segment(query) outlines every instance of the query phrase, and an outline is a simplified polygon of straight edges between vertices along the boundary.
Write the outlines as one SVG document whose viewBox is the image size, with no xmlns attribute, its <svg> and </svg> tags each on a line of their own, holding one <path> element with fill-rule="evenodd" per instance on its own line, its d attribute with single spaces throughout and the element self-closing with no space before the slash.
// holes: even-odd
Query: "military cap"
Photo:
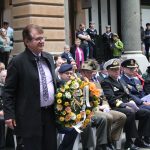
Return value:
<svg viewBox="0 0 150 150">
<path fill-rule="evenodd" d="M 105 61 L 104 68 L 104 69 L 108 70 L 109 69 L 120 68 L 120 60 L 118 59 L 112 59 L 108 60 L 106 63 Z"/>
<path fill-rule="evenodd" d="M 123 67 L 130 68 L 133 68 L 138 67 L 137 63 L 135 59 L 127 59 L 125 60 L 121 63 L 122 68 Z"/>
<path fill-rule="evenodd" d="M 72 70 L 72 65 L 70 64 L 62 64 L 59 69 L 58 72 L 61 73 L 62 73 Z"/>
<path fill-rule="evenodd" d="M 99 65 L 97 61 L 95 60 L 90 59 L 86 61 L 82 64 L 81 69 L 84 70 L 92 70 L 90 71 L 95 70 L 99 70 Z"/>
</svg>

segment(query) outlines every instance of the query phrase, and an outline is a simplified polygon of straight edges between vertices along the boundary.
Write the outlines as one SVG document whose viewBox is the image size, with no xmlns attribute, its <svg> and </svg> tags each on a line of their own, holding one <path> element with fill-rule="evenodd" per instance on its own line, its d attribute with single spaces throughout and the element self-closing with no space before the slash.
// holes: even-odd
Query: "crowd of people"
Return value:
<svg viewBox="0 0 150 150">
<path fill-rule="evenodd" d="M 3 24 L 2 28 L 0 30 L 0 62 L 3 62 L 5 65 L 7 69 L 7 67 L 8 63 L 10 54 L 13 49 L 13 30 L 9 25 L 8 21 L 4 21 Z"/>
<path fill-rule="evenodd" d="M 119 140 L 123 130 L 125 132 L 126 138 L 124 149 L 136 150 L 140 148 L 150 148 L 150 85 L 150 66 L 143 75 L 140 72 L 138 63 L 133 59 L 121 60 L 120 57 L 123 52 L 123 44 L 116 33 L 111 33 L 111 26 L 106 26 L 106 31 L 103 35 L 106 57 L 104 62 L 100 64 L 96 61 L 95 50 L 95 39 L 97 35 L 97 31 L 94 27 L 94 23 L 90 22 L 89 29 L 85 30 L 85 24 L 80 24 L 79 29 L 76 34 L 75 44 L 72 46 L 64 45 L 64 51 L 61 55 L 53 57 L 51 54 L 43 51 L 45 42 L 44 33 L 43 29 L 40 26 L 32 24 L 26 26 L 22 32 L 25 49 L 23 52 L 11 59 L 8 65 L 1 60 L 0 67 L 0 149 L 5 148 L 5 125 L 13 131 L 17 138 L 17 150 L 72 150 L 76 137 L 79 134 L 75 128 L 63 127 L 58 123 L 56 122 L 54 106 L 57 90 L 59 88 L 71 79 L 71 77 L 78 77 L 82 80 L 88 79 L 90 82 L 94 83 L 101 92 L 99 105 L 93 114 L 91 123 L 85 128 L 81 134 L 82 149 L 87 150 L 91 147 L 95 147 L 95 150 L 116 150 L 116 142 Z M 7 53 L 11 53 L 12 47 L 13 39 L 7 35 L 6 29 L 3 27 L 0 31 L 5 31 L 5 41 L 10 49 Z M 57 134 L 64 134 L 64 138 L 58 147 L 57 142 Z M 96 127 L 96 135 L 93 134 L 92 127 Z M 96 147 L 94 144 L 94 136 L 96 136 Z M 136 120 L 138 120 L 138 128 L 136 125 Z M 4 69 L 7 66 L 7 70 Z"/>
</svg>

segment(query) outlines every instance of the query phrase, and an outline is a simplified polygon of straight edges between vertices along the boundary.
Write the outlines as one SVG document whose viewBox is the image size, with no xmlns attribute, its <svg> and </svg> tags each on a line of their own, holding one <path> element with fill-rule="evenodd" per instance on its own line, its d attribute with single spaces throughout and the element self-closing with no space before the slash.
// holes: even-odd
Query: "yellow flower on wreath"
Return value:
<svg viewBox="0 0 150 150">
<path fill-rule="evenodd" d="M 69 102 L 65 102 L 64 104 L 65 106 L 69 106 Z"/>
<path fill-rule="evenodd" d="M 62 100 L 61 99 L 57 99 L 57 103 L 60 104 L 62 103 Z"/>
<path fill-rule="evenodd" d="M 85 119 L 85 124 L 88 124 L 90 121 L 90 119 Z"/>
<path fill-rule="evenodd" d="M 94 101 L 94 106 L 97 107 L 99 103 L 98 101 Z"/>
<path fill-rule="evenodd" d="M 70 86 L 66 85 L 64 86 L 65 90 L 68 90 L 70 88 L 68 87 Z"/>
<path fill-rule="evenodd" d="M 60 118 L 59 116 L 59 121 L 63 122 L 65 118 L 61 116 Z"/>
<path fill-rule="evenodd" d="M 77 119 L 80 120 L 82 116 L 80 115 L 82 114 L 77 114 Z"/>
<path fill-rule="evenodd" d="M 59 92 L 56 96 L 57 98 L 61 98 L 62 97 L 62 93 Z"/>
<path fill-rule="evenodd" d="M 92 112 L 88 109 L 86 111 L 87 116 L 88 115 Z"/>
<path fill-rule="evenodd" d="M 62 111 L 62 115 L 66 115 L 66 111 Z"/>
</svg>

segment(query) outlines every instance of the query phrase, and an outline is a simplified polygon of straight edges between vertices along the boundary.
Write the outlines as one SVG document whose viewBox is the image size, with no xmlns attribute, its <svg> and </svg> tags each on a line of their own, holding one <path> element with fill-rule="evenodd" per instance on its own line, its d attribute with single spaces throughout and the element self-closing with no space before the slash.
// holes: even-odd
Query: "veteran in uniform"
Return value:
<svg viewBox="0 0 150 150">
<path fill-rule="evenodd" d="M 126 115 L 122 113 L 111 109 L 107 101 L 107 100 L 103 94 L 102 94 L 101 99 L 101 100 L 100 104 L 95 112 L 95 116 L 98 118 L 106 118 L 107 122 L 107 145 L 108 149 L 115 150 L 115 142 L 119 140 L 123 126 L 124 126 L 126 119 Z M 88 60 L 87 62 L 86 60 L 82 66 L 81 73 L 83 77 L 87 77 L 90 81 L 95 83 L 96 85 L 101 91 L 103 93 L 101 86 L 98 80 L 96 81 L 95 75 L 99 69 L 99 64 L 94 60 Z"/>
<path fill-rule="evenodd" d="M 124 81 L 120 79 L 120 63 L 119 59 L 111 59 L 104 64 L 104 68 L 106 68 L 108 72 L 108 77 L 105 78 L 101 84 L 102 87 L 105 95 L 112 109 L 116 110 L 125 114 L 126 114 L 127 118 L 124 128 L 126 135 L 125 149 L 131 148 L 129 149 L 136 150 L 140 148 L 138 147 L 142 147 L 146 148 L 150 146 L 141 138 L 144 136 L 149 136 L 150 134 L 150 127 L 149 129 L 150 123 L 150 112 L 147 110 L 143 109 L 139 109 L 135 103 L 133 99 L 133 97 L 131 97 L 127 86 L 125 82 Z M 139 120 L 138 129 L 136 127 L 135 120 Z M 132 138 L 136 138 L 135 142 L 133 144 Z"/>
</svg>

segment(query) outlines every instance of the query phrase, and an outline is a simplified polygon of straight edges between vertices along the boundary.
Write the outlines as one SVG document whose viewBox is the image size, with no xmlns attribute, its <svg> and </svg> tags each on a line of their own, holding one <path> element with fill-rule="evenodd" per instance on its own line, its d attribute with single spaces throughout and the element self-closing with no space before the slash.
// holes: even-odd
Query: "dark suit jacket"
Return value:
<svg viewBox="0 0 150 150">
<path fill-rule="evenodd" d="M 68 64 L 72 63 L 71 62 L 71 59 L 69 58 L 68 53 L 65 53 L 65 52 L 61 54 L 61 57 L 66 59 Z M 70 52 L 71 57 L 72 55 Z M 74 57 L 72 57 L 72 58 L 73 58 Z"/>
<path fill-rule="evenodd" d="M 116 104 L 118 99 L 120 100 L 124 103 L 126 103 L 130 101 L 130 99 L 134 100 L 134 101 L 137 105 L 141 105 L 143 102 L 137 97 L 131 94 L 128 88 L 126 83 L 123 81 L 125 80 L 119 79 L 119 81 L 117 81 L 113 79 L 109 76 L 103 80 L 101 84 L 102 87 L 105 95 L 108 100 L 109 103 L 111 107 L 116 107 Z M 118 106 L 120 107 L 124 107 L 126 106 L 122 104 L 122 105 Z"/>
<path fill-rule="evenodd" d="M 140 81 L 136 80 L 138 79 L 133 79 L 132 81 L 126 76 L 123 74 L 121 78 L 132 88 L 130 90 L 131 94 L 132 94 L 140 98 L 144 97 L 145 96 L 145 92 L 143 90 L 139 91 L 138 88 L 138 86 L 142 86 Z"/>
<path fill-rule="evenodd" d="M 3 95 L 4 103 L 5 120 L 10 119 L 16 119 L 17 126 L 16 128 L 16 132 L 17 134 L 22 136 L 23 137 L 27 137 L 35 135 L 41 135 L 41 118 L 40 97 L 40 90 L 39 77 L 37 65 L 35 58 L 33 54 L 30 50 L 26 49 L 25 51 L 13 58 L 8 67 L 8 74 L 6 80 L 6 82 Z M 45 52 L 41 52 L 43 57 L 47 63 L 50 70 L 52 74 L 53 82 L 56 90 L 56 83 L 55 76 L 53 59 L 51 55 Z M 50 114 L 53 115 L 55 114 Z"/>
</svg>

